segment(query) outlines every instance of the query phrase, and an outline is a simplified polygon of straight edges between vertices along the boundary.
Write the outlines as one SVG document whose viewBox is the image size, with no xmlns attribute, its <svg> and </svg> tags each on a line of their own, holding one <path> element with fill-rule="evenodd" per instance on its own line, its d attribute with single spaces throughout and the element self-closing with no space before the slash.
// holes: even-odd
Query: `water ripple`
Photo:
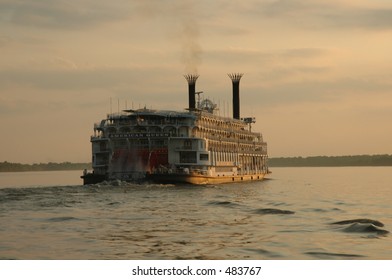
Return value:
<svg viewBox="0 0 392 280">
<path fill-rule="evenodd" d="M 333 224 L 341 225 L 357 223 L 367 223 L 372 224 L 379 227 L 384 227 L 384 224 L 381 222 L 376 220 L 368 219 L 353 219 L 349 220 L 345 220 L 332 223 Z"/>
<path fill-rule="evenodd" d="M 295 212 L 294 211 L 286 210 L 271 208 L 263 208 L 253 211 L 257 214 L 261 214 L 263 215 L 270 214 L 276 215 L 283 214 L 295 214 Z"/>
<path fill-rule="evenodd" d="M 364 258 L 367 256 L 356 254 L 352 254 L 338 253 L 320 252 L 305 252 L 305 254 L 310 255 L 316 257 L 320 259 L 345 259 L 360 258 Z"/>
<path fill-rule="evenodd" d="M 61 222 L 75 220 L 80 220 L 80 219 L 73 217 L 69 216 L 66 216 L 62 217 L 56 217 L 47 219 L 48 222 Z"/>
<path fill-rule="evenodd" d="M 373 233 L 379 235 L 385 235 L 389 233 L 389 231 L 387 230 L 382 229 L 379 227 L 384 227 L 383 223 L 379 221 L 371 219 L 361 218 L 362 219 L 357 219 L 345 220 L 332 223 L 330 224 L 335 225 L 350 225 L 342 228 L 341 231 L 351 233 Z"/>
<path fill-rule="evenodd" d="M 238 203 L 237 203 L 229 201 L 211 201 L 206 204 L 211 205 L 227 207 L 237 207 L 242 206 Z"/>
<path fill-rule="evenodd" d="M 343 229 L 344 232 L 355 233 L 374 233 L 382 235 L 388 234 L 389 232 L 389 231 L 381 229 L 377 227 L 372 224 L 368 224 L 364 223 L 365 224 L 359 223 L 354 223 L 348 227 Z"/>
</svg>

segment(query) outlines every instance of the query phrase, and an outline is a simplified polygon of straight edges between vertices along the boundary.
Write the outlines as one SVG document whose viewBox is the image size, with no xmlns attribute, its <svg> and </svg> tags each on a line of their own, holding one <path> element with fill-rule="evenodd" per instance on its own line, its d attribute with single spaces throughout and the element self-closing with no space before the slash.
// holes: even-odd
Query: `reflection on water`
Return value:
<svg viewBox="0 0 392 280">
<path fill-rule="evenodd" d="M 137 185 L 123 182 L 109 183 L 87 186 L 78 185 L 80 172 L 61 171 L 56 173 L 42 172 L 37 178 L 57 177 L 57 181 L 43 182 L 30 182 L 31 173 L 18 174 L 25 182 L 14 185 L 4 183 L 4 175 L 0 173 L 0 223 L 5 226 L 0 227 L 0 258 L 5 259 L 392 259 L 392 250 L 384 250 L 391 245 L 392 212 L 390 200 L 392 180 L 390 176 L 392 169 L 388 167 L 370 168 L 274 168 L 271 179 L 260 182 L 211 186 Z M 63 183 L 72 178 L 77 183 Z"/>
</svg>

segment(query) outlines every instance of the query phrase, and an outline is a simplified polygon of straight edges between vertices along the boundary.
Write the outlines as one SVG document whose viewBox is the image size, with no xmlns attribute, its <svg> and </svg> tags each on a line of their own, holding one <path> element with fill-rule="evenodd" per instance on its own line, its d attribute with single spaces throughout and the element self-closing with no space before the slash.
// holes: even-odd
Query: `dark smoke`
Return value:
<svg viewBox="0 0 392 280">
<path fill-rule="evenodd" d="M 193 73 L 198 74 L 198 67 L 201 63 L 202 49 L 199 43 L 199 27 L 197 21 L 191 18 L 183 19 L 182 26 L 182 62 L 184 63 L 185 69 L 184 69 L 186 73 Z"/>
<path fill-rule="evenodd" d="M 156 0 L 144 1 L 138 1 L 137 8 L 138 16 L 143 16 L 147 18 L 158 18 L 159 20 L 163 20 L 162 25 L 168 27 L 167 31 L 171 38 L 179 42 L 181 50 L 180 59 L 184 66 L 184 73 L 192 73 L 197 74 L 202 60 L 202 49 L 199 41 L 200 39 L 200 25 L 198 19 L 197 6 L 196 8 L 197 2 L 189 0 L 175 1 L 168 1 Z M 171 28 L 173 23 L 175 28 Z"/>
</svg>

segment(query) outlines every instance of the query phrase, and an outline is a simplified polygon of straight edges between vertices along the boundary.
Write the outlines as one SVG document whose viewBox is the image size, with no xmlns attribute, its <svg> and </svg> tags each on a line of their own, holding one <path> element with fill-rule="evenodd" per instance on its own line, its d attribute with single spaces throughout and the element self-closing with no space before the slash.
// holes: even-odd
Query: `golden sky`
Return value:
<svg viewBox="0 0 392 280">
<path fill-rule="evenodd" d="M 93 132 L 93 124 L 104 118 L 111 111 L 110 102 L 112 98 L 112 110 L 143 106 L 150 108 L 182 110 L 188 105 L 188 89 L 183 74 L 196 72 L 200 75 L 195 88 L 220 105 L 222 114 L 231 115 L 231 82 L 226 73 L 237 72 L 245 73 L 241 81 L 241 116 L 255 116 L 257 121 L 252 130 L 261 131 L 269 146 L 270 157 L 291 156 L 381 154 L 392 154 L 392 17 L 392 0 L 246 0 L 242 1 L 206 0 L 113 0 L 0 0 L 0 161 L 28 163 L 54 161 L 86 162 L 91 160 L 90 136 Z"/>
</svg>

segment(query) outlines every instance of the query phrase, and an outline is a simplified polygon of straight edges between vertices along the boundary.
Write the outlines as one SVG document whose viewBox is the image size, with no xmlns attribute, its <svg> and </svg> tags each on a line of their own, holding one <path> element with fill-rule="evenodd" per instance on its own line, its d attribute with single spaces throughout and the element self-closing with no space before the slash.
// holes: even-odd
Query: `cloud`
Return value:
<svg viewBox="0 0 392 280">
<path fill-rule="evenodd" d="M 291 25 L 307 29 L 340 29 L 344 30 L 349 29 L 366 29 L 370 30 L 385 29 L 392 29 L 392 7 L 379 7 L 374 2 L 372 8 L 359 4 L 349 4 L 343 1 L 287 0 L 273 0 L 260 3 L 260 1 L 253 1 L 251 5 L 244 7 L 249 15 L 253 15 L 253 17 L 265 18 L 270 21 L 275 21 L 284 22 Z"/>
<path fill-rule="evenodd" d="M 8 36 L 0 36 L 0 48 L 7 46 L 10 44 L 11 40 Z"/>
<path fill-rule="evenodd" d="M 119 85 L 127 85 L 131 88 L 136 88 L 144 84 L 147 87 L 153 83 L 145 82 L 153 78 L 163 82 L 170 74 L 170 69 L 152 66 L 150 67 L 106 67 L 86 69 L 79 69 L 74 67 L 63 69 L 59 68 L 55 69 L 10 69 L 0 71 L 0 88 L 5 89 L 17 86 L 26 86 L 38 89 L 66 91 L 101 89 L 104 88 L 110 90 Z M 73 65 L 71 61 L 61 60 L 60 63 L 64 63 Z"/>
<path fill-rule="evenodd" d="M 167 2 L 158 0 L 159 1 L 144 1 L 138 2 L 138 10 L 144 11 L 148 15 L 151 17 L 157 18 L 168 24 L 167 28 L 167 32 L 171 34 L 171 38 L 178 41 L 181 47 L 181 52 L 180 59 L 184 66 L 185 72 L 192 73 L 198 73 L 198 69 L 202 62 L 203 50 L 200 43 L 201 29 L 199 17 L 200 15 L 203 17 L 196 2 L 187 0 L 179 1 L 171 1 Z"/>
<path fill-rule="evenodd" d="M 252 87 L 246 90 L 248 99 L 253 101 L 248 104 L 256 103 L 265 110 L 274 110 L 277 108 L 282 108 L 295 105 L 311 107 L 316 104 L 327 107 L 339 107 L 342 102 L 355 104 L 361 101 L 365 104 L 370 101 L 385 99 L 385 104 L 391 103 L 387 97 L 392 89 L 392 84 L 384 78 L 377 77 L 361 76 L 354 77 L 346 76 L 326 80 L 322 80 L 290 81 L 274 84 L 271 86 L 265 85 L 264 81 L 260 82 L 260 86 L 256 88 Z M 353 110 L 355 107 L 348 107 L 347 110 Z M 247 103 L 246 98 L 243 104 Z"/>
<path fill-rule="evenodd" d="M 328 9 L 317 12 L 317 19 L 313 18 L 311 22 L 315 23 L 316 27 L 322 28 L 351 29 L 356 29 L 381 30 L 392 29 L 392 9 L 366 9 L 362 8 L 350 9 L 343 8 L 340 10 Z"/>
<path fill-rule="evenodd" d="M 77 29 L 93 25 L 102 24 L 106 22 L 115 21 L 128 17 L 129 13 L 126 2 L 121 0 L 108 2 L 99 0 L 84 0 L 76 1 L 58 0 L 54 1 L 50 0 L 31 1 L 27 0 L 21 0 L 17 1 L 11 0 L 5 0 L 0 2 L 0 22 L 23 26 L 56 29 Z"/>
<path fill-rule="evenodd" d="M 263 49 L 245 48 L 231 48 L 207 50 L 205 54 L 206 58 L 211 64 L 215 65 L 219 64 L 221 69 L 226 68 L 228 72 L 233 71 L 238 71 L 247 73 L 254 76 L 253 81 L 248 81 L 252 86 L 257 87 L 261 85 L 268 86 L 290 83 L 294 81 L 300 81 L 302 82 L 316 80 L 325 80 L 331 73 L 333 69 L 329 58 L 334 56 L 335 51 L 327 48 L 295 48 L 267 50 Z"/>
<path fill-rule="evenodd" d="M 209 0 L 198 3 L 189 0 L 177 1 L 167 1 L 161 0 L 149 1 L 135 0 L 131 1 L 119 0 L 109 2 L 104 0 L 43 0 L 37 1 L 21 0 L 17 1 L 11 0 L 5 0 L 0 3 L 0 21 L 26 26 L 32 26 L 44 28 L 75 29 L 124 20 L 138 22 L 155 18 L 167 19 L 179 22 L 181 24 L 190 23 L 194 29 L 198 28 L 200 22 L 208 22 L 218 26 L 219 18 L 223 17 L 230 18 L 235 22 L 241 21 L 244 16 L 252 15 L 258 18 L 265 18 L 269 20 L 286 22 L 292 25 L 313 29 L 333 28 L 382 29 L 392 29 L 392 7 L 384 6 L 378 6 L 374 2 L 372 8 L 359 4 L 339 1 L 311 0 L 295 0 L 243 1 L 244 3 L 228 3 L 224 1 L 217 1 L 211 4 Z M 234 27 L 226 27 L 226 33 L 236 32 Z M 213 9 L 204 9 L 204 5 L 213 6 Z M 237 25 L 237 31 L 242 29 Z M 221 32 L 225 31 L 222 25 Z"/>
<path fill-rule="evenodd" d="M 206 55 L 210 60 L 219 61 L 225 63 L 229 61 L 236 63 L 245 63 L 254 62 L 251 64 L 255 64 L 258 62 L 277 61 L 281 61 L 287 64 L 288 60 L 301 59 L 299 60 L 315 59 L 320 57 L 324 57 L 330 54 L 331 50 L 324 48 L 293 48 L 281 49 L 269 50 L 252 48 L 242 47 L 244 48 L 234 47 L 227 47 L 229 48 L 211 49 L 206 51 Z"/>
</svg>

